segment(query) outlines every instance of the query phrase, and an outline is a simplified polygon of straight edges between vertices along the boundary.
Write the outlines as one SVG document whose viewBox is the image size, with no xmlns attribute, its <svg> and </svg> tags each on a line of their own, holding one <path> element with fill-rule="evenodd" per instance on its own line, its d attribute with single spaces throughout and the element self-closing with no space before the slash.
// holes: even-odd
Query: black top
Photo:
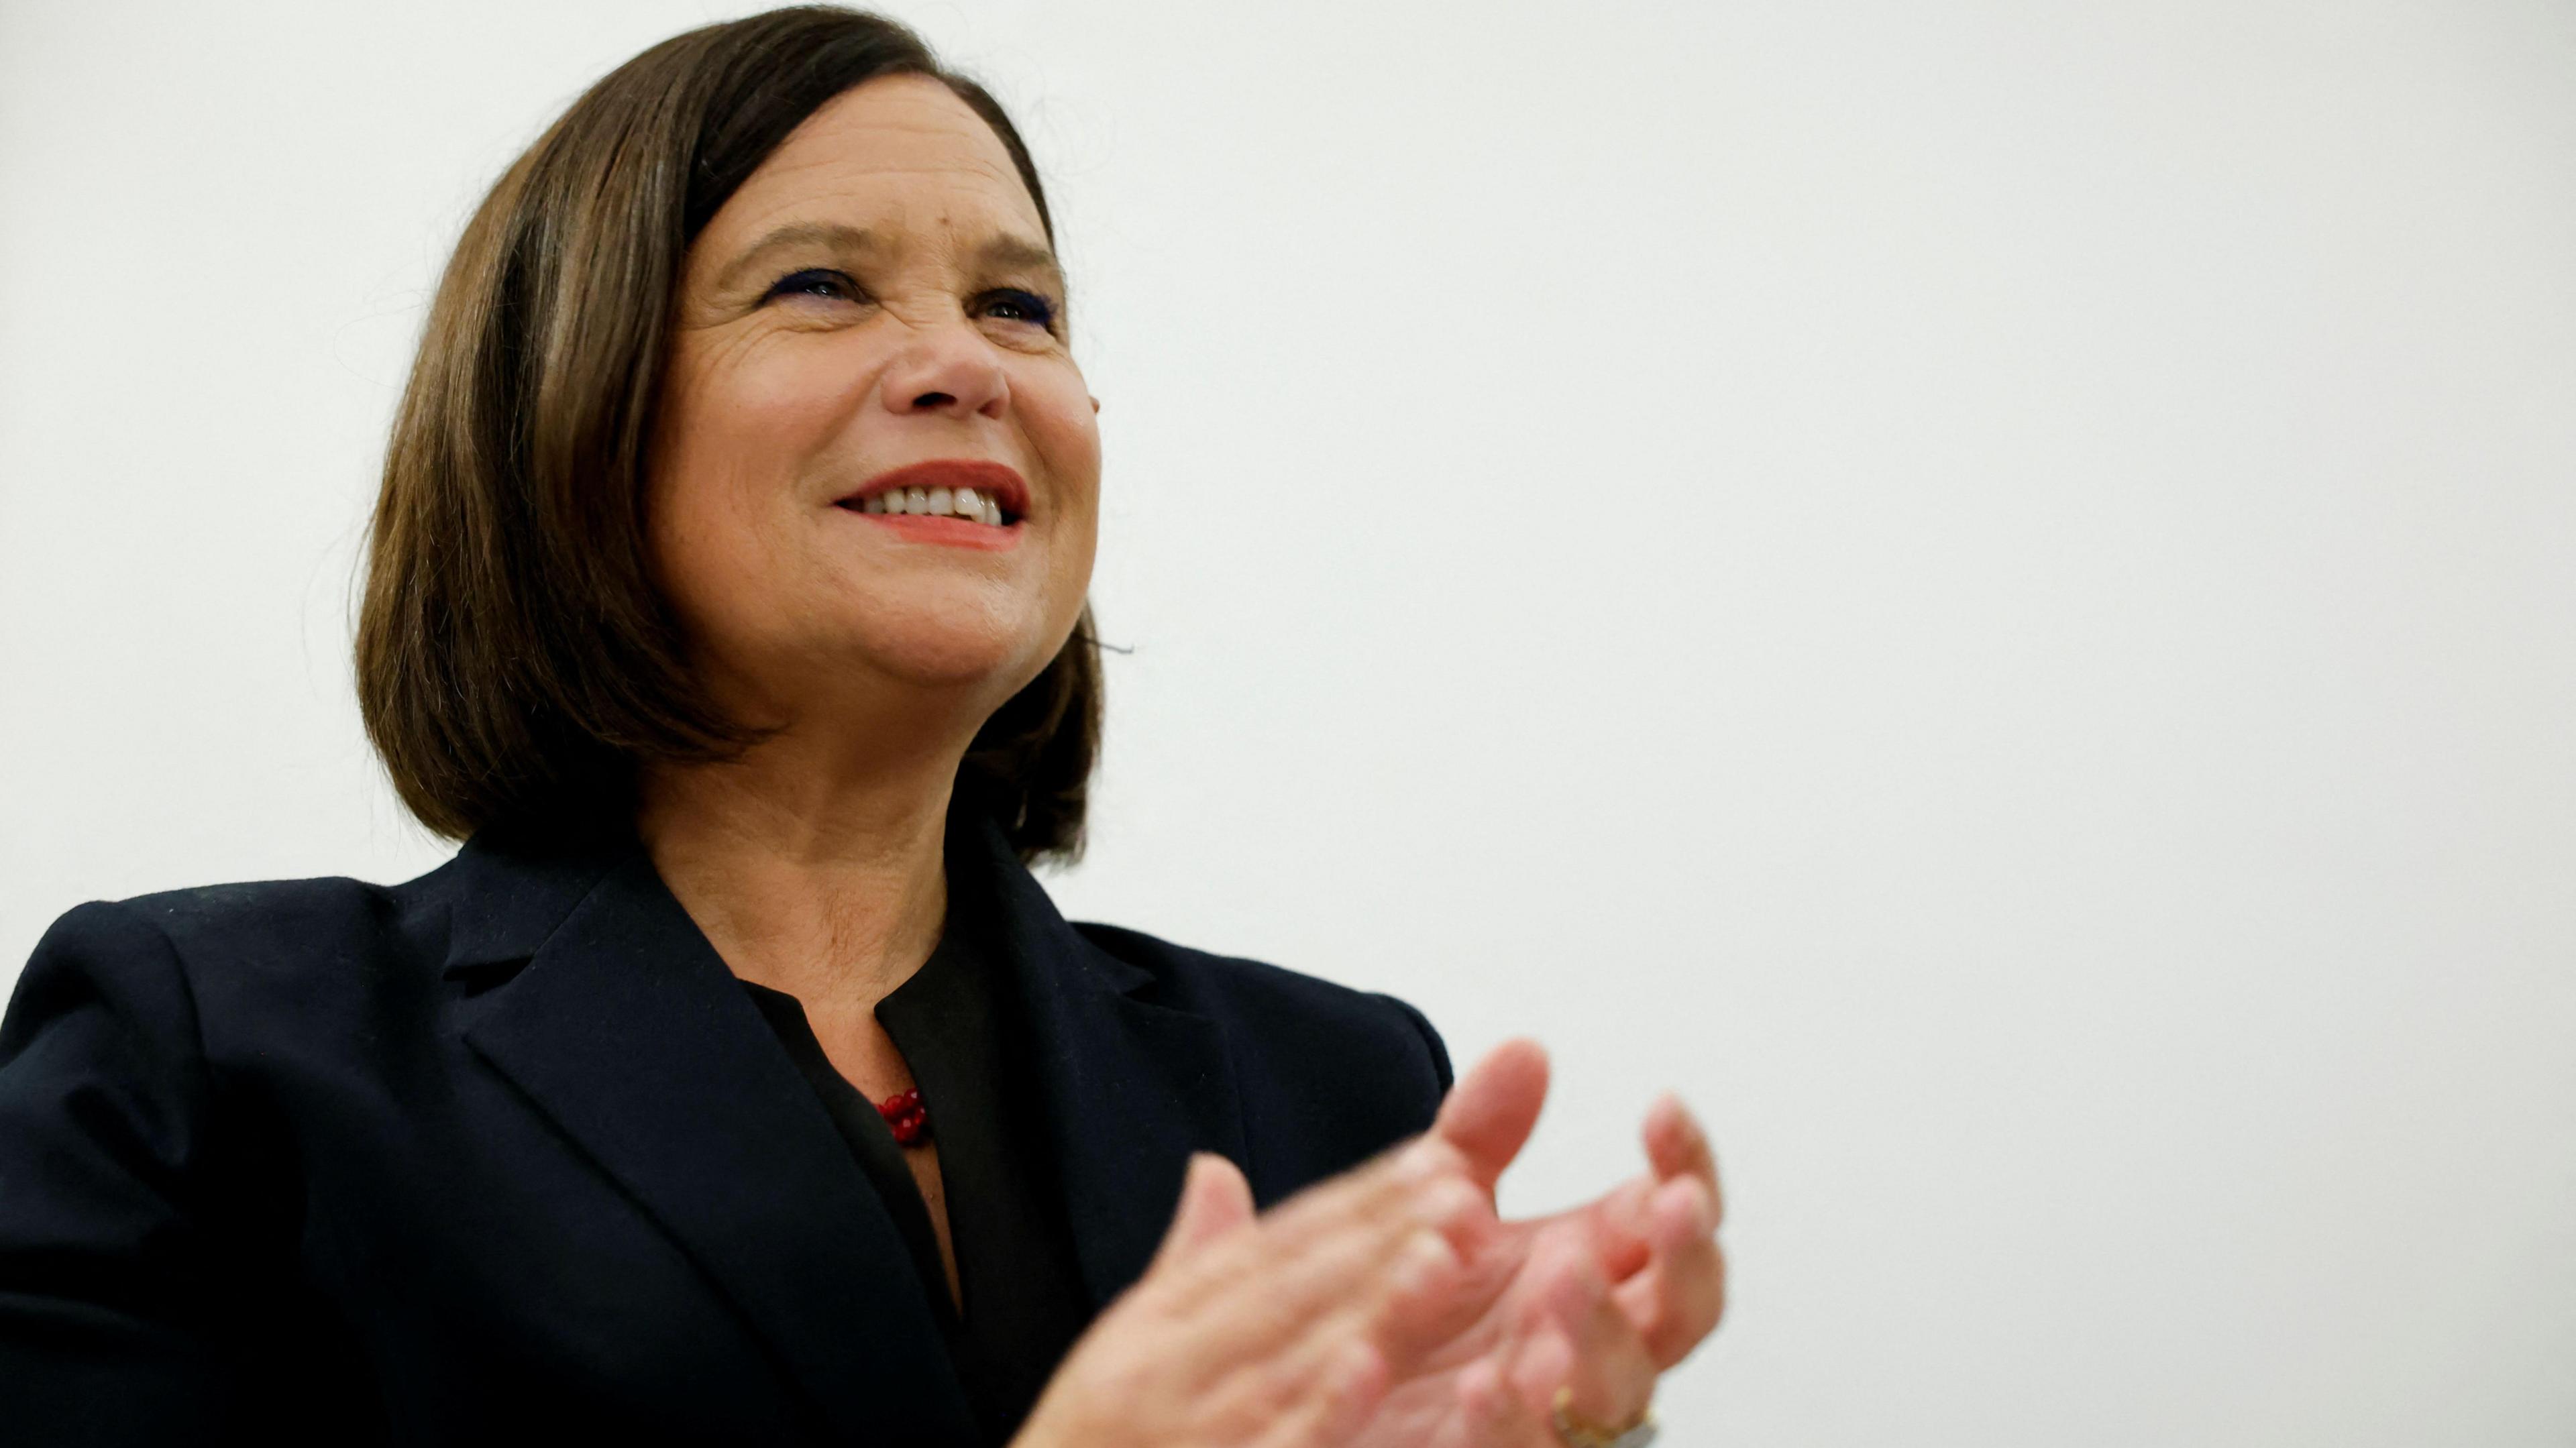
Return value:
<svg viewBox="0 0 2576 1448">
<path fill-rule="evenodd" d="M 954 918 L 930 960 L 874 1009 L 911 1070 L 928 1113 L 939 1158 L 963 1308 L 952 1298 L 926 1204 L 891 1129 L 864 1096 L 833 1066 L 813 1034 L 798 997 L 746 981 L 742 982 L 817 1095 L 901 1233 L 987 1444 L 1002 1445 L 1015 1433 L 1051 1374 L 1091 1316 L 1037 1099 L 1040 1089 L 1020 1012 L 1010 1006 L 1006 986 L 967 925 Z"/>
<path fill-rule="evenodd" d="M 809 1443 L 965 1448 L 987 1437 L 902 1229 L 775 1032 L 630 838 L 569 845 L 480 836 L 441 869 L 397 887 L 338 878 L 207 887 L 73 909 L 39 943 L 0 1022 L 0 1433 L 13 1448 L 178 1444 Z M 1095 1314 L 1144 1270 L 1168 1223 L 1189 1153 L 1212 1150 L 1239 1163 L 1265 1205 L 1426 1127 L 1449 1080 L 1438 1036 L 1399 1001 L 1061 916 L 988 818 L 951 816 L 951 918 L 983 921 L 1028 1033 L 1025 1056 L 1088 1311 Z"/>
</svg>

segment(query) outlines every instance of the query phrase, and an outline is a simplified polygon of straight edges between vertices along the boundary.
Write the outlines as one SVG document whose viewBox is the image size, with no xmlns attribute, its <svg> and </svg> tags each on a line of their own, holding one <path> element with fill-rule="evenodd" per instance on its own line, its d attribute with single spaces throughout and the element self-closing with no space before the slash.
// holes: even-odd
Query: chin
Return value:
<svg viewBox="0 0 2576 1448">
<path fill-rule="evenodd" d="M 1060 644 L 1060 639 L 1037 639 L 1029 629 L 989 626 L 993 622 L 951 619 L 898 630 L 880 626 L 856 642 L 856 650 L 874 666 L 872 671 L 925 687 L 948 688 L 990 683 L 999 699 L 1008 697 L 1042 670 Z"/>
</svg>

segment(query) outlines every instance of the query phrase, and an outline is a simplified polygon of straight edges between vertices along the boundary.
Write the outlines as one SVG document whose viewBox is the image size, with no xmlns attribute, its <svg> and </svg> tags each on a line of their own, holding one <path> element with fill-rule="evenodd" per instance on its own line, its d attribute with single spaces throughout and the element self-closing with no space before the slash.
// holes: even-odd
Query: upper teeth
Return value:
<svg viewBox="0 0 2576 1448">
<path fill-rule="evenodd" d="M 952 516 L 1001 527 L 1005 520 L 999 501 L 970 488 L 951 489 L 944 487 L 926 489 L 915 487 L 908 489 L 892 489 L 866 497 L 861 504 L 863 512 L 926 516 Z"/>
</svg>

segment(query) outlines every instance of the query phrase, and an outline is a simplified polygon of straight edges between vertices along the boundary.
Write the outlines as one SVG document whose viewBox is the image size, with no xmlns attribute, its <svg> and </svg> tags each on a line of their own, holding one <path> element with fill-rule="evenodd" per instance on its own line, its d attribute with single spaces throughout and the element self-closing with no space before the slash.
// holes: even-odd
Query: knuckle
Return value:
<svg viewBox="0 0 2576 1448">
<path fill-rule="evenodd" d="M 1414 1199 L 1415 1220 L 1441 1226 L 1463 1220 L 1476 1214 L 1484 1203 L 1483 1195 L 1473 1184 L 1459 1177 L 1443 1176 L 1426 1185 Z"/>
</svg>

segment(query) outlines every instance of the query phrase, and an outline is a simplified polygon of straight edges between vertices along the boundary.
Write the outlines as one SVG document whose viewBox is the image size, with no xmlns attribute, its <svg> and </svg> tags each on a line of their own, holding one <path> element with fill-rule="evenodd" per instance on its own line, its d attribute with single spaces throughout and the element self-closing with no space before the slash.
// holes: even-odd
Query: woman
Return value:
<svg viewBox="0 0 2576 1448">
<path fill-rule="evenodd" d="M 1713 1167 L 1677 1103 L 1648 1114 L 1648 1170 L 1580 1211 L 1534 1223 L 1497 1220 L 1491 1188 L 1536 1119 L 1546 1067 L 1524 1042 L 1453 1084 L 1438 1035 L 1400 1002 L 1059 917 L 1026 865 L 1076 851 L 1099 723 L 1099 666 L 1085 614 L 1101 473 L 1095 410 L 1072 358 L 1044 191 L 1008 118 L 895 24 L 849 11 L 798 8 L 711 27 L 657 46 L 599 83 L 510 169 L 470 225 L 441 285 L 389 452 L 357 649 L 366 723 L 405 801 L 431 827 L 469 842 L 449 865 L 396 888 L 333 880 L 207 888 L 73 910 L 40 943 L 0 1028 L 0 1386 L 15 1443 L 473 1441 L 570 1433 L 658 1441 L 1090 1444 L 1641 1443 L 1654 1379 L 1714 1326 L 1722 1286 Z"/>
</svg>

